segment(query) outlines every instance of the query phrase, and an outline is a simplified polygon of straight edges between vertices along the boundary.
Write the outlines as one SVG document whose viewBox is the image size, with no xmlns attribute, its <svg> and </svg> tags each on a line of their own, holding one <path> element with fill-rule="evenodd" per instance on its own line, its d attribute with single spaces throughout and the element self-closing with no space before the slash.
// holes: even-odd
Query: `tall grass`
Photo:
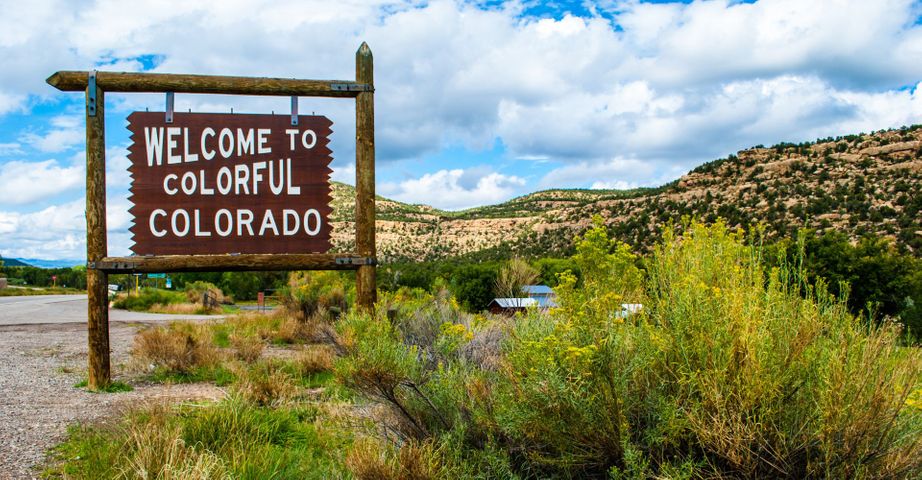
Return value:
<svg viewBox="0 0 922 480">
<path fill-rule="evenodd" d="M 207 406 L 173 408 L 162 405 L 143 406 L 129 412 L 116 424 L 106 427 L 76 427 L 71 429 L 69 439 L 51 454 L 57 461 L 45 472 L 45 476 L 81 479 L 120 478 L 175 479 L 200 479 L 341 478 L 342 453 L 349 437 L 332 426 L 326 427 L 316 422 L 318 412 L 310 408 L 270 409 L 257 407 L 238 398 L 233 397 L 216 404 Z"/>
</svg>

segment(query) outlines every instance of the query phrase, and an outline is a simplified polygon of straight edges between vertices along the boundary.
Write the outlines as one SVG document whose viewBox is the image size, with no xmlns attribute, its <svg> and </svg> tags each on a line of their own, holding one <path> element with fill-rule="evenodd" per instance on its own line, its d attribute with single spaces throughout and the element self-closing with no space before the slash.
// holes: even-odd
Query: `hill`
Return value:
<svg viewBox="0 0 922 480">
<path fill-rule="evenodd" d="M 519 197 L 500 204 L 453 212 L 422 205 L 412 205 L 378 197 L 377 237 L 379 256 L 388 259 L 432 260 L 460 256 L 486 258 L 519 255 L 539 255 L 568 254 L 572 249 L 572 237 L 586 229 L 595 213 L 604 217 L 614 236 L 642 251 L 648 249 L 659 237 L 662 226 L 689 214 L 710 222 L 721 216 L 732 226 L 746 227 L 762 222 L 770 239 L 785 236 L 804 226 L 818 230 L 840 230 L 854 238 L 869 233 L 891 238 L 899 248 L 922 256 L 922 124 L 899 129 L 821 139 L 799 144 L 783 143 L 769 147 L 757 146 L 702 165 L 672 183 L 656 188 L 628 190 L 546 190 Z M 337 182 L 333 188 L 334 244 L 339 251 L 351 250 L 353 232 L 354 188 Z"/>
<path fill-rule="evenodd" d="M 15 258 L 4 258 L 0 257 L 0 262 L 2 262 L 3 266 L 8 267 L 29 267 L 33 265 L 31 265 L 20 260 Z"/>
</svg>

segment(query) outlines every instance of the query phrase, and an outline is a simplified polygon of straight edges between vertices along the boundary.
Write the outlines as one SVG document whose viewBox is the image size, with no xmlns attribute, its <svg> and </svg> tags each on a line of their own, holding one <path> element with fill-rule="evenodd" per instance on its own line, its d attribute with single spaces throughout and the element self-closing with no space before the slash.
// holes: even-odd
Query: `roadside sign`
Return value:
<svg viewBox="0 0 922 480">
<path fill-rule="evenodd" d="M 149 278 L 166 278 L 166 274 L 164 273 L 151 273 L 146 275 Z"/>
<path fill-rule="evenodd" d="M 170 278 L 168 278 L 166 279 L 166 283 L 165 287 L 168 289 L 171 289 L 172 287 L 172 283 Z"/>
<path fill-rule="evenodd" d="M 134 112 L 128 117 L 133 143 L 129 149 L 132 201 L 134 253 L 138 255 L 268 253 L 322 253 L 329 250 L 332 227 L 329 223 L 331 192 L 329 180 L 331 155 L 328 145 L 332 122 L 323 116 L 297 116 L 297 122 L 287 115 L 175 113 L 170 124 L 163 112 Z"/>
</svg>

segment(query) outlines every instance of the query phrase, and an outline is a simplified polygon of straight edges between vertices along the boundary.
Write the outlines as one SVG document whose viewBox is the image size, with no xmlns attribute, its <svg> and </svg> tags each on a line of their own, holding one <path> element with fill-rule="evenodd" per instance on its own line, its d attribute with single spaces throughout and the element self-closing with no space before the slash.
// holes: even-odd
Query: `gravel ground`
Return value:
<svg viewBox="0 0 922 480">
<path fill-rule="evenodd" d="M 223 391 L 211 385 L 200 384 L 167 386 L 160 385 L 138 386 L 131 392 L 108 394 L 93 394 L 72 386 L 83 378 L 86 370 L 86 324 L 81 324 L 0 326 L 0 479 L 21 479 L 38 478 L 48 450 L 64 438 L 69 425 L 79 422 L 90 422 L 115 415 L 124 407 L 142 400 L 163 399 L 174 401 L 221 398 Z M 116 379 L 127 359 L 133 336 L 142 325 L 137 323 L 110 322 L 111 361 Z"/>
</svg>

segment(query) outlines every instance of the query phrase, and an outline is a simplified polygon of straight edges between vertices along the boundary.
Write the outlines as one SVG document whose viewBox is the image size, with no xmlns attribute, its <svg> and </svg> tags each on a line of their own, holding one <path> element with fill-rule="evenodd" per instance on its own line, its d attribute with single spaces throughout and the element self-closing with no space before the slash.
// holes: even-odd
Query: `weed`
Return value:
<svg viewBox="0 0 922 480">
<path fill-rule="evenodd" d="M 112 393 L 129 392 L 135 390 L 132 386 L 126 383 L 119 381 L 112 381 L 107 385 L 100 389 L 88 389 L 88 380 L 84 378 L 84 379 L 74 385 L 74 388 L 82 388 L 92 393 Z"/>
<path fill-rule="evenodd" d="M 147 362 L 156 370 L 161 370 L 166 373 L 189 374 L 197 368 L 211 366 L 217 362 L 218 354 L 211 342 L 210 336 L 203 326 L 189 323 L 175 322 L 166 327 L 155 327 L 139 332 L 135 337 L 131 354 L 140 360 Z"/>
<path fill-rule="evenodd" d="M 229 338 L 229 342 L 233 349 L 237 358 L 247 363 L 252 363 L 259 359 L 262 354 L 264 347 L 263 341 L 259 338 L 251 336 L 244 336 L 237 334 L 231 334 Z"/>
</svg>

